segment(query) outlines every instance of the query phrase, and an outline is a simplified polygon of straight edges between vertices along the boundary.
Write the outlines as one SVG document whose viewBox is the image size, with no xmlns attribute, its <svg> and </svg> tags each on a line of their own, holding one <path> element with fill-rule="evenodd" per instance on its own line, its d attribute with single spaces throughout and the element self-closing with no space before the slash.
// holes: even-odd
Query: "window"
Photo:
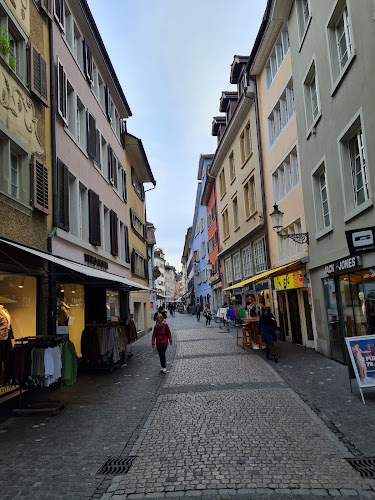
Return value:
<svg viewBox="0 0 375 500">
<path fill-rule="evenodd" d="M 213 222 L 216 218 L 216 202 L 213 203 L 211 214 L 212 216 L 212 220 Z"/>
<path fill-rule="evenodd" d="M 369 198 L 369 190 L 367 172 L 366 157 L 364 148 L 362 131 L 360 128 L 350 140 L 348 144 L 350 159 L 351 174 L 355 207 L 363 203 Z"/>
<path fill-rule="evenodd" d="M 143 241 L 147 238 L 145 236 L 146 228 L 144 224 L 143 224 L 141 220 L 132 208 L 130 208 L 130 213 L 131 225 L 134 231 Z"/>
<path fill-rule="evenodd" d="M 223 168 L 221 172 L 219 175 L 220 193 L 221 197 L 223 197 L 224 196 L 226 192 L 226 188 L 225 177 L 224 169 Z"/>
<path fill-rule="evenodd" d="M 240 253 L 238 252 L 237 254 L 233 255 L 233 271 L 234 281 L 239 281 L 241 278 L 241 268 Z"/>
<path fill-rule="evenodd" d="M 65 30 L 65 0 L 54 0 L 54 12 L 55 20 L 56 18 L 58 24 L 63 31 Z"/>
<path fill-rule="evenodd" d="M 225 272 L 226 284 L 232 283 L 232 266 L 231 259 L 229 258 L 225 260 L 224 264 L 225 268 Z"/>
<path fill-rule="evenodd" d="M 58 220 L 57 226 L 65 231 L 69 231 L 69 171 L 67 166 L 58 158 L 57 173 L 57 188 L 58 194 L 57 198 Z"/>
<path fill-rule="evenodd" d="M 273 198 L 275 203 L 278 203 L 294 189 L 299 182 L 299 167 L 298 165 L 297 150 L 294 146 L 290 153 L 286 156 L 278 167 L 272 172 L 272 180 Z"/>
<path fill-rule="evenodd" d="M 216 228 L 215 231 L 215 235 L 214 233 L 215 239 L 215 246 L 219 245 L 218 244 L 218 233 Z"/>
<path fill-rule="evenodd" d="M 335 6 L 331 17 L 327 25 L 329 46 L 329 51 L 332 77 L 334 86 L 336 85 L 347 68 L 354 55 L 354 46 L 352 36 L 350 19 L 347 5 L 345 0 L 338 0 Z"/>
<path fill-rule="evenodd" d="M 223 212 L 222 216 L 223 230 L 224 241 L 229 235 L 229 225 L 228 214 L 228 210 L 227 209 Z"/>
<path fill-rule="evenodd" d="M 308 26 L 309 21 L 311 17 L 310 9 L 309 0 L 297 0 L 297 12 L 299 31 L 299 36 L 301 43 L 303 39 Z"/>
<path fill-rule="evenodd" d="M 33 45 L 30 43 L 29 49 L 30 53 L 30 90 L 41 99 L 43 103 L 47 106 L 49 105 L 48 89 L 47 76 L 47 65 L 46 61 Z"/>
<path fill-rule="evenodd" d="M 200 246 L 201 252 L 201 257 L 204 258 L 206 254 L 206 245 L 205 241 L 202 241 Z"/>
<path fill-rule="evenodd" d="M 271 52 L 271 54 L 265 67 L 266 73 L 266 87 L 268 91 L 275 77 L 277 72 L 283 61 L 289 49 L 289 38 L 287 28 L 285 24 L 281 31 Z"/>
<path fill-rule="evenodd" d="M 99 201 L 99 217 L 96 211 L 96 204 L 97 200 L 92 200 L 93 207 L 92 209 L 94 213 L 90 214 L 89 196 L 90 197 L 95 195 L 89 195 L 87 188 L 83 184 L 79 183 L 79 232 L 78 236 L 83 240 L 90 241 L 90 238 L 95 239 L 99 242 L 100 236 L 100 226 L 99 224 L 99 228 L 94 228 L 92 234 L 90 227 L 90 220 L 92 220 L 95 225 L 94 219 L 98 220 L 100 224 L 101 216 L 100 218 L 101 208 L 101 204 Z M 71 202 L 72 212 L 76 210 L 77 205 L 72 203 Z"/>
<path fill-rule="evenodd" d="M 131 168 L 131 174 L 132 184 L 137 195 L 141 200 L 142 201 L 144 201 L 145 197 L 144 189 L 143 185 L 139 180 L 135 172 L 135 170 L 132 166 Z"/>
<path fill-rule="evenodd" d="M 33 206 L 46 214 L 50 213 L 49 212 L 49 176 L 48 167 L 40 160 L 34 155 L 33 160 L 33 177 L 34 183 Z M 19 167 L 19 157 L 17 157 L 17 162 Z"/>
<path fill-rule="evenodd" d="M 347 213 L 362 206 L 366 208 L 371 196 L 370 190 L 369 173 L 367 165 L 367 159 L 364 134 L 361 123 L 360 113 L 352 122 L 347 129 L 342 135 L 339 142 L 341 155 L 342 178 L 344 189 L 344 199 Z"/>
<path fill-rule="evenodd" d="M 19 195 L 19 165 L 18 156 L 13 153 L 11 153 L 11 166 L 10 187 L 10 195 L 13 197 L 18 199 Z"/>
<path fill-rule="evenodd" d="M 244 275 L 245 278 L 252 275 L 252 267 L 251 250 L 250 246 L 247 246 L 242 252 L 243 271 Z"/>
<path fill-rule="evenodd" d="M 245 128 L 244 136 L 245 142 L 245 160 L 251 155 L 252 151 L 252 143 L 251 134 L 250 123 L 248 123 Z"/>
<path fill-rule="evenodd" d="M 307 130 L 310 130 L 315 124 L 317 120 L 320 115 L 320 110 L 319 99 L 318 95 L 316 74 L 315 65 L 315 61 L 313 61 L 308 72 L 306 77 L 304 81 L 304 96 L 305 106 L 306 120 Z"/>
<path fill-rule="evenodd" d="M 316 219 L 316 228 L 318 233 L 329 227 L 331 223 L 329 200 L 326 172 L 324 159 L 312 172 L 313 194 L 314 204 Z"/>
<path fill-rule="evenodd" d="M 229 166 L 230 178 L 232 182 L 234 180 L 236 176 L 235 171 L 235 166 L 234 155 L 233 150 L 229 156 Z"/>
<path fill-rule="evenodd" d="M 83 70 L 84 66 L 83 59 L 83 40 L 80 32 L 76 24 L 74 22 L 73 33 L 73 54 L 76 61 L 82 70 Z"/>
<path fill-rule="evenodd" d="M 303 251 L 304 247 L 303 245 L 294 241 L 290 238 L 284 239 L 280 237 L 277 239 L 278 245 L 278 252 L 280 260 L 287 259 L 300 253 Z M 286 227 L 281 230 L 280 234 L 301 234 L 302 230 L 300 218 L 290 224 Z"/>
<path fill-rule="evenodd" d="M 114 257 L 118 255 L 118 218 L 116 213 L 112 210 L 110 212 L 110 229 L 111 249 L 111 253 Z"/>
<path fill-rule="evenodd" d="M 210 229 L 212 224 L 212 218 L 211 213 L 208 213 L 207 218 L 207 225 L 208 229 Z"/>
<path fill-rule="evenodd" d="M 291 78 L 282 93 L 278 101 L 274 107 L 268 118 L 269 147 L 271 147 L 281 134 L 295 112 L 293 79 Z"/>
<path fill-rule="evenodd" d="M 96 193 L 91 190 L 88 191 L 89 213 L 89 239 L 90 243 L 96 246 L 101 246 L 100 219 L 100 204 L 99 197 Z"/>
<path fill-rule="evenodd" d="M 262 238 L 254 242 L 254 254 L 255 272 L 256 274 L 265 271 L 266 267 L 265 262 L 265 251 L 264 238 Z"/>
<path fill-rule="evenodd" d="M 236 196 L 232 201 L 233 213 L 233 219 L 234 229 L 237 229 L 239 226 L 239 214 L 237 198 Z"/>
<path fill-rule="evenodd" d="M 108 208 L 104 206 L 103 209 L 103 225 L 104 243 L 103 247 L 106 252 L 110 253 L 111 248 L 110 227 L 110 212 Z"/>
<path fill-rule="evenodd" d="M 204 230 L 204 217 L 202 216 L 200 220 L 200 232 L 203 232 Z"/>
<path fill-rule="evenodd" d="M 211 253 L 213 251 L 214 247 L 214 237 L 211 237 L 208 242 L 208 253 Z"/>
<path fill-rule="evenodd" d="M 131 267 L 133 274 L 134 274 L 142 278 L 147 278 L 148 274 L 148 268 L 147 259 L 141 254 L 134 249 L 132 250 L 131 261 Z"/>
<path fill-rule="evenodd" d="M 245 212 L 246 218 L 248 218 L 255 212 L 256 208 L 256 200 L 255 181 L 254 177 L 250 177 L 252 178 L 244 185 L 244 194 Z"/>
<path fill-rule="evenodd" d="M 58 90 L 58 112 L 61 117 L 66 124 L 67 122 L 67 76 L 63 66 L 58 59 L 57 68 L 57 84 Z"/>
<path fill-rule="evenodd" d="M 82 148 L 82 149 L 86 149 L 86 111 L 84 106 L 81 100 L 77 96 L 76 105 L 76 139 L 78 143 Z M 95 139 L 95 144 L 96 142 L 96 130 L 94 135 Z M 95 154 L 96 152 L 96 144 L 95 145 Z"/>
<path fill-rule="evenodd" d="M 27 39 L 25 39 L 21 31 L 8 15 L 8 11 L 0 4 L 0 27 L 2 30 L 2 37 L 7 47 L 6 52 L 1 51 L 1 56 L 9 66 L 25 85 L 27 80 L 27 66 L 26 53 Z"/>
</svg>

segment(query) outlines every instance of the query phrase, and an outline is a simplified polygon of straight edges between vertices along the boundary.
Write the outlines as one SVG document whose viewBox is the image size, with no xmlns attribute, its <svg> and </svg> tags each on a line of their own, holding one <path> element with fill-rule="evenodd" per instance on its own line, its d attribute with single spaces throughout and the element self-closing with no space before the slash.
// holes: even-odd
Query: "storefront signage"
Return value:
<svg viewBox="0 0 375 500">
<path fill-rule="evenodd" d="M 158 266 L 154 266 L 156 267 L 153 267 L 152 274 L 154 278 L 157 278 L 161 276 L 161 273 Z"/>
<path fill-rule="evenodd" d="M 302 270 L 275 277 L 274 280 L 274 286 L 276 291 L 291 289 L 300 288 L 304 287 L 303 275 Z"/>
<path fill-rule="evenodd" d="M 84 259 L 86 264 L 97 267 L 107 270 L 108 270 L 108 263 L 105 261 L 94 256 L 88 254 L 84 254 Z"/>
<path fill-rule="evenodd" d="M 327 275 L 334 274 L 332 273 L 344 272 L 348 271 L 361 265 L 361 263 L 359 257 L 357 257 L 353 256 L 338 260 L 326 265 L 324 269 L 324 273 Z"/>
<path fill-rule="evenodd" d="M 349 251 L 351 255 L 362 254 L 362 253 L 373 252 L 375 251 L 375 227 L 369 227 L 360 229 L 348 231 L 345 232 L 347 240 Z"/>
<path fill-rule="evenodd" d="M 363 402 L 364 400 L 361 388 L 371 387 L 375 386 L 375 335 L 367 335 L 365 336 L 347 337 L 345 340 L 358 385 L 360 389 Z"/>
<path fill-rule="evenodd" d="M 19 386 L 15 385 L 11 385 L 9 386 L 1 386 L 0 389 L 0 397 L 11 392 L 16 390 L 19 389 Z"/>
</svg>

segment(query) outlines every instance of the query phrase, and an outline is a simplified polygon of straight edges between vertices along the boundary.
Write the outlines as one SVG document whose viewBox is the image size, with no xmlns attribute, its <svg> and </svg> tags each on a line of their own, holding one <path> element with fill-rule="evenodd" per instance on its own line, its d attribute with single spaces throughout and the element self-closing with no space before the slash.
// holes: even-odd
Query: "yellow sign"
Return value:
<svg viewBox="0 0 375 500">
<path fill-rule="evenodd" d="M 280 276 L 274 278 L 274 282 L 275 290 L 278 291 L 284 290 L 304 287 L 302 271 L 298 271 Z"/>
</svg>

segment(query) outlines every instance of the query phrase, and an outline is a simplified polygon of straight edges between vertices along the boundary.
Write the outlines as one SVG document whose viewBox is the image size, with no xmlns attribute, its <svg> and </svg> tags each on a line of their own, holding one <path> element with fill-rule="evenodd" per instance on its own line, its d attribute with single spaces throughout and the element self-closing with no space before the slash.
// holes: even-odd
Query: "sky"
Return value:
<svg viewBox="0 0 375 500">
<path fill-rule="evenodd" d="M 179 271 L 187 229 L 193 222 L 200 154 L 214 154 L 218 140 L 211 135 L 212 117 L 219 115 L 219 102 L 222 91 L 236 90 L 235 86 L 229 83 L 230 68 L 234 55 L 250 55 L 265 9 L 267 0 L 87 0 L 133 115 L 127 121 L 127 131 L 141 139 L 157 185 L 155 189 L 146 193 L 147 220 L 156 226 L 156 246 L 163 249 L 167 261 Z M 151 188 L 152 184 L 146 184 L 145 189 Z"/>
</svg>

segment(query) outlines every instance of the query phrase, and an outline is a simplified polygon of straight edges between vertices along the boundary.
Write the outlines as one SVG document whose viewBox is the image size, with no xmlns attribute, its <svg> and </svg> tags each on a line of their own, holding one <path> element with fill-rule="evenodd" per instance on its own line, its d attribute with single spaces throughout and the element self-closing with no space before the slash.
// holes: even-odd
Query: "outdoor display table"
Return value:
<svg viewBox="0 0 375 500">
<path fill-rule="evenodd" d="M 259 346 L 260 351 L 263 347 L 262 340 L 262 336 L 258 332 L 258 327 L 259 317 L 254 317 L 245 319 L 245 323 L 242 327 L 242 347 L 245 351 L 247 344 L 253 350 L 255 345 Z"/>
</svg>

